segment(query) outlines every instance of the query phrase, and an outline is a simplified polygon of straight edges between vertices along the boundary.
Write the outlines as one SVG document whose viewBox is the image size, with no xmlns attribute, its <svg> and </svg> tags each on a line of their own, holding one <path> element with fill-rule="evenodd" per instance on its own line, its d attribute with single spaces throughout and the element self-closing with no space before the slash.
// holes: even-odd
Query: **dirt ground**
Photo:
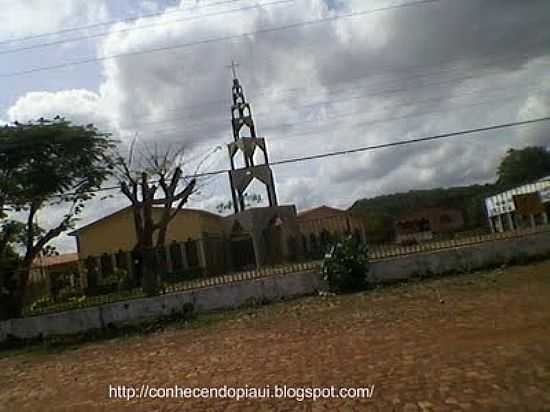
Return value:
<svg viewBox="0 0 550 412">
<path fill-rule="evenodd" d="M 395 286 L 343 297 L 315 297 L 252 309 L 202 316 L 190 325 L 170 326 L 159 332 L 143 336 L 123 337 L 50 352 L 37 348 L 25 351 L 0 353 L 0 411 L 145 410 L 188 411 L 279 411 L 300 410 L 323 411 L 455 411 L 550 411 L 550 261 L 531 265 Z M 131 385 L 140 388 L 142 384 L 152 387 L 260 387 L 280 385 L 291 387 L 376 387 L 371 399 L 330 399 L 298 401 L 294 399 L 241 400 L 217 399 L 109 399 L 109 385 Z"/>
</svg>

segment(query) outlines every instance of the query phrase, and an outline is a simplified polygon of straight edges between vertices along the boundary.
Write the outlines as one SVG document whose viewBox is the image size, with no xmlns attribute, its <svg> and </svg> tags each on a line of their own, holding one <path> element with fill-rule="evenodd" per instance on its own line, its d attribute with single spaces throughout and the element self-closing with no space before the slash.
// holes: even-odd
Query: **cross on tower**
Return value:
<svg viewBox="0 0 550 412">
<path fill-rule="evenodd" d="M 254 178 L 266 186 L 270 208 L 277 206 L 277 200 L 272 172 L 270 168 L 265 139 L 261 137 L 257 137 L 250 104 L 246 101 L 243 88 L 238 80 L 236 71 L 238 64 L 233 60 L 231 65 L 226 67 L 231 68 L 233 74 L 232 101 L 231 111 L 233 136 L 234 141 L 228 145 L 231 168 L 229 175 L 235 214 L 244 211 L 246 206 L 245 199 L 245 192 Z M 263 153 L 263 165 L 260 159 L 260 164 L 255 164 L 254 156 L 257 149 Z M 234 158 L 239 153 L 244 162 L 244 167 L 236 168 Z M 248 135 L 241 136 L 242 128 L 248 129 Z"/>
<path fill-rule="evenodd" d="M 236 79 L 237 79 L 237 68 L 241 65 L 237 64 L 233 59 L 231 65 L 226 66 L 226 67 L 231 69 L 232 70 L 233 78 Z"/>
</svg>

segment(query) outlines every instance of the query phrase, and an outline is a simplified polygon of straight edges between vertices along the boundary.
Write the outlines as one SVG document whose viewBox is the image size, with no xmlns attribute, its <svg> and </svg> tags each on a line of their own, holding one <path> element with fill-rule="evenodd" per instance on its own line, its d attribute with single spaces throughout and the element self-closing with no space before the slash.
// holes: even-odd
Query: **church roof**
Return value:
<svg viewBox="0 0 550 412">
<path fill-rule="evenodd" d="M 68 263 L 77 262 L 79 258 L 78 253 L 68 253 L 66 254 L 57 255 L 51 256 L 40 256 L 36 258 L 33 262 L 33 267 L 47 267 L 59 265 Z"/>
<path fill-rule="evenodd" d="M 298 213 L 297 217 L 298 221 L 312 220 L 317 219 L 321 219 L 335 216 L 345 214 L 347 211 L 340 209 L 331 207 L 324 205 L 318 207 L 310 209 L 305 210 L 299 213 Z"/>
<path fill-rule="evenodd" d="M 94 226 L 99 223 L 109 219 L 121 213 L 132 210 L 132 206 L 128 206 L 118 210 L 110 214 L 96 220 L 73 231 L 68 234 L 71 236 L 78 236 L 80 232 Z M 213 217 L 221 219 L 223 216 L 205 210 L 199 209 L 187 208 L 183 207 L 178 213 L 182 214 L 185 213 L 192 213 L 199 214 L 205 216 Z M 154 207 L 153 210 L 162 210 L 162 207 Z M 176 210 L 173 207 L 172 210 Z"/>
</svg>

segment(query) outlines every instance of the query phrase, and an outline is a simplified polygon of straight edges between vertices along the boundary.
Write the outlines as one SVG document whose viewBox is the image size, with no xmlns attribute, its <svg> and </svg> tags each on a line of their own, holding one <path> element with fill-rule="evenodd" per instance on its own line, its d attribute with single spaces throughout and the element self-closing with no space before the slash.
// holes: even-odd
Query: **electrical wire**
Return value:
<svg viewBox="0 0 550 412">
<path fill-rule="evenodd" d="M 342 19 L 364 16 L 369 14 L 403 8 L 435 3 L 439 3 L 442 0 L 418 0 L 407 3 L 350 13 L 303 21 L 280 26 L 276 26 L 243 33 L 216 37 L 179 44 L 148 49 L 121 53 L 110 55 L 79 60 L 53 65 L 37 67 L 30 69 L 10 73 L 0 74 L 0 78 L 10 78 L 40 72 L 54 70 L 91 63 L 115 59 L 123 57 L 135 56 L 172 50 L 181 49 L 197 46 L 233 40 L 244 39 L 248 37 L 294 29 L 321 24 L 333 22 Z"/>
</svg>

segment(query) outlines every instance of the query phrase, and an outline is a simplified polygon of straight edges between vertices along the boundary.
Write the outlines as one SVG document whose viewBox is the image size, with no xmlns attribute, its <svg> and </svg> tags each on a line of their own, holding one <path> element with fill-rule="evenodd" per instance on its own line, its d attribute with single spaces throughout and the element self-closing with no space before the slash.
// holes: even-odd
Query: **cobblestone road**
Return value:
<svg viewBox="0 0 550 412">
<path fill-rule="evenodd" d="M 35 351 L 20 353 L 0 353 L 0 411 L 144 410 L 189 411 L 209 410 L 216 411 L 428 411 L 550 411 L 550 261 L 539 264 L 392 287 L 361 294 L 334 298 L 311 298 L 254 309 L 203 317 L 192 327 L 169 327 L 158 333 L 93 343 L 57 353 Z M 114 400 L 108 398 L 108 385 L 138 385 L 143 384 L 161 387 L 177 385 L 197 387 L 287 385 L 297 387 L 362 387 L 375 384 L 373 399 L 354 400 L 338 399 L 298 402 L 292 399 L 248 400 Z"/>
</svg>

